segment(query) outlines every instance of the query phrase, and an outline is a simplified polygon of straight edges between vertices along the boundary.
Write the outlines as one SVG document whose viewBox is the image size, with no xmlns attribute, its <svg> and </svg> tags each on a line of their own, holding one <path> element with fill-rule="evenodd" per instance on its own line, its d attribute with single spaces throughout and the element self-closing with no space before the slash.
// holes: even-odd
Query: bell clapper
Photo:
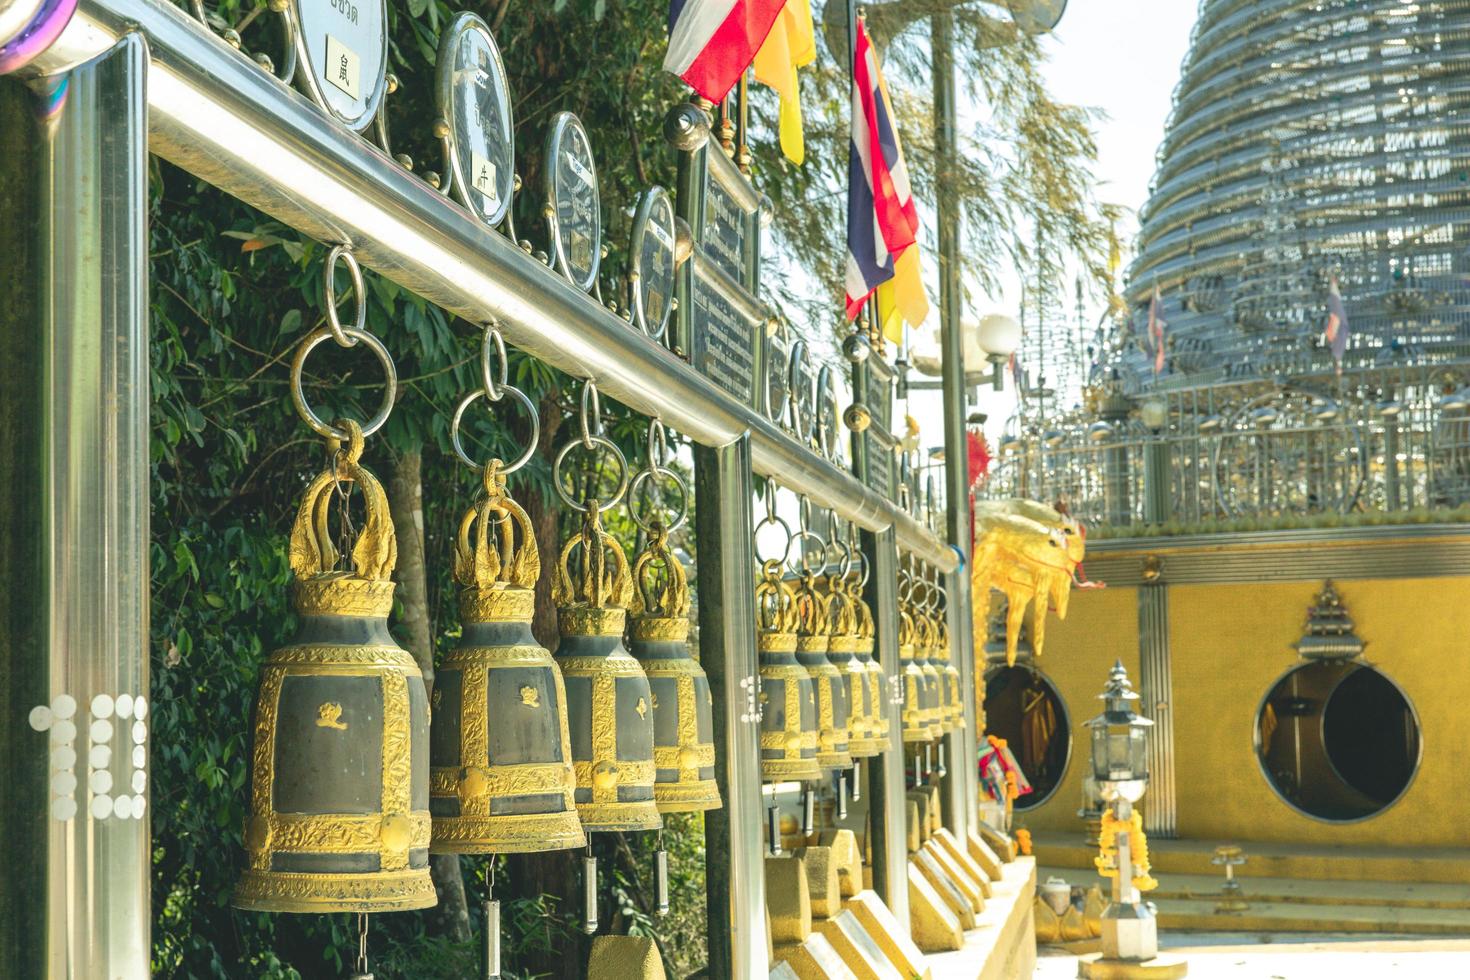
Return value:
<svg viewBox="0 0 1470 980">
<path fill-rule="evenodd" d="M 769 852 L 772 857 L 778 857 L 782 855 L 780 833 L 780 815 L 779 808 L 774 802 L 766 807 L 767 821 L 767 828 L 769 844 Z"/>
<path fill-rule="evenodd" d="M 583 859 L 584 891 L 584 903 L 583 932 L 588 935 L 594 935 L 598 930 L 598 902 L 597 891 L 598 883 L 597 858 L 593 855 L 590 834 L 587 849 Z"/>
<path fill-rule="evenodd" d="M 847 791 L 847 772 L 838 772 L 837 781 L 837 818 L 844 820 L 847 818 L 847 804 L 848 800 Z"/>
<path fill-rule="evenodd" d="M 923 778 L 920 782 L 927 782 L 933 771 L 933 752 L 931 744 L 926 743 L 923 748 L 923 763 L 922 774 Z"/>
<path fill-rule="evenodd" d="M 854 802 L 861 802 L 861 779 L 860 779 L 862 768 L 861 762 L 856 763 L 851 771 L 851 786 L 850 799 Z"/>
<path fill-rule="evenodd" d="M 814 832 L 815 818 L 815 793 L 810 783 L 804 783 L 802 791 L 802 832 L 804 836 L 809 836 Z"/>
<path fill-rule="evenodd" d="M 484 946 L 484 980 L 497 980 L 501 975 L 500 952 L 500 902 L 493 898 L 493 892 L 497 858 L 492 856 L 487 866 L 487 891 L 484 906 L 485 923 Z"/>
<path fill-rule="evenodd" d="M 659 916 L 667 916 L 670 910 L 669 872 L 668 855 L 663 843 L 663 832 L 659 831 L 657 849 L 655 853 L 656 911 Z"/>
<path fill-rule="evenodd" d="M 937 762 L 937 775 L 941 778 L 947 777 L 945 742 L 941 740 L 938 745 Z"/>
</svg>

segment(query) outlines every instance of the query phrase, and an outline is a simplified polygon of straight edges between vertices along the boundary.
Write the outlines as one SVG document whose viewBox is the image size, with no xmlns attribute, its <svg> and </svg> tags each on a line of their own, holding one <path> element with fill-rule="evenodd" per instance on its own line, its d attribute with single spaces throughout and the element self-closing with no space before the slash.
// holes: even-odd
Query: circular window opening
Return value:
<svg viewBox="0 0 1470 980">
<path fill-rule="evenodd" d="M 1291 669 L 1273 686 L 1258 711 L 1256 733 L 1258 758 L 1273 789 L 1288 803 L 1308 815 L 1327 821 L 1346 822 L 1366 819 L 1388 808 L 1404 793 L 1416 772 L 1420 756 L 1420 729 L 1414 709 L 1398 686 L 1373 667 L 1353 662 L 1311 662 Z"/>
<path fill-rule="evenodd" d="M 1057 789 L 1068 763 L 1072 744 L 1069 716 L 1056 687 L 1040 672 L 1025 666 L 998 667 L 987 673 L 984 707 L 987 731 L 1006 741 L 1032 788 L 1031 792 L 1018 798 L 1013 806 L 1020 811 L 1033 808 L 1045 802 Z"/>
</svg>

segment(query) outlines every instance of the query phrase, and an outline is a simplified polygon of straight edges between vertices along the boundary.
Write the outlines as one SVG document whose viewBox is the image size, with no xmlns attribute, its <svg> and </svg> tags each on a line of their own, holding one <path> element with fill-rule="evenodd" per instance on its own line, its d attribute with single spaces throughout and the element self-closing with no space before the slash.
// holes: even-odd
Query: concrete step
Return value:
<svg viewBox="0 0 1470 980">
<path fill-rule="evenodd" d="M 1220 867 L 1210 864 L 1216 846 L 1227 843 L 1239 845 L 1248 861 L 1236 869 L 1236 875 L 1246 880 L 1261 877 L 1282 879 L 1470 885 L 1470 848 L 1389 848 L 1376 846 L 1205 840 L 1164 840 L 1151 838 L 1148 843 L 1153 872 L 1223 878 Z M 1040 865 L 1058 868 L 1092 870 L 1097 848 L 1086 845 L 1081 834 L 1038 834 L 1033 835 L 1034 852 Z"/>
</svg>

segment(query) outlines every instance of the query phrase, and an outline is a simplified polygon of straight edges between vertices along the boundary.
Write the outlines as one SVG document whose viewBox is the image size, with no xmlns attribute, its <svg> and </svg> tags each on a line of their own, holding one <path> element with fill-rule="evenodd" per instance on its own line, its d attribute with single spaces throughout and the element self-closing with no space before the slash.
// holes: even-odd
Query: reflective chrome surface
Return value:
<svg viewBox="0 0 1470 980">
<path fill-rule="evenodd" d="M 30 69 L 53 73 L 97 55 L 129 24 L 141 25 L 155 58 L 148 88 L 151 150 L 299 231 L 323 241 L 351 242 L 360 261 L 423 297 L 474 322 L 498 319 L 507 340 L 562 371 L 595 379 L 602 391 L 638 412 L 657 417 L 702 445 L 723 446 L 750 431 L 753 468 L 871 530 L 895 527 L 900 547 L 947 571 L 957 566 L 955 556 L 934 536 L 887 501 L 729 397 L 661 346 L 628 329 L 625 323 L 356 136 L 332 122 L 308 100 L 285 87 L 165 0 L 85 0 L 61 38 Z"/>
</svg>

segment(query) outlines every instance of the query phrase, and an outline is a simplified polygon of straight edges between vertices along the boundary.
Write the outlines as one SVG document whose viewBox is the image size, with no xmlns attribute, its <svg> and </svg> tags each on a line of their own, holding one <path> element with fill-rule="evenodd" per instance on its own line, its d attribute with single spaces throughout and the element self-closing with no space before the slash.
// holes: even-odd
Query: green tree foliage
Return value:
<svg viewBox="0 0 1470 980">
<path fill-rule="evenodd" d="M 339 977 L 357 942 L 348 916 L 267 915 L 232 911 L 227 902 L 241 863 L 251 704 L 260 660 L 293 633 L 285 543 L 301 490 L 325 462 L 322 444 L 295 416 L 288 391 L 288 365 L 298 341 L 325 320 L 320 278 L 325 249 L 169 165 L 155 160 L 151 178 L 152 370 L 152 655 L 154 718 L 154 973 L 162 978 Z M 625 263 L 629 203 L 650 183 L 673 186 L 676 160 L 660 136 L 662 117 L 684 88 L 660 72 L 667 0 L 559 0 L 533 3 L 490 0 L 474 8 L 492 25 L 504 54 L 516 100 L 518 163 L 526 188 L 516 204 L 520 231 L 541 248 L 540 146 L 553 113 L 570 108 L 587 124 L 598 161 L 609 255 L 603 295 L 610 299 Z M 365 461 L 384 478 L 400 453 L 422 452 L 430 621 L 441 650 L 453 644 L 458 626 L 449 574 L 452 531 L 476 484 L 449 451 L 449 419 L 459 398 L 475 387 L 481 331 L 369 272 L 367 327 L 387 342 L 400 372 L 400 399 L 386 428 L 369 441 Z M 1083 113 L 1049 103 L 1022 57 L 979 73 L 997 132 L 978 134 L 974 146 L 1007 145 L 964 160 L 967 208 L 989 218 L 969 261 L 984 273 L 1012 243 L 1002 228 L 1034 215 L 1064 215 L 1052 241 L 1091 251 L 1097 243 L 1082 164 L 1091 149 Z M 758 183 L 777 203 L 781 246 L 813 280 L 833 284 L 842 253 L 839 182 L 845 162 L 845 79 L 825 50 L 805 89 L 811 163 L 802 171 L 780 162 L 772 139 L 757 137 Z M 614 929 L 656 935 L 674 975 L 685 975 L 703 963 L 703 833 L 698 817 L 669 822 L 676 915 L 651 919 L 653 835 L 598 835 Z M 391 65 L 404 84 L 388 103 L 396 150 L 414 157 L 419 172 L 443 167 L 429 129 L 436 40 L 454 9 L 436 0 L 390 3 Z M 474 948 L 445 939 L 428 913 L 374 917 L 372 951 L 379 977 L 462 977 L 474 974 Z M 307 366 L 305 390 L 321 416 L 367 418 L 376 408 L 382 374 L 370 354 L 319 346 Z M 500 887 L 511 975 L 572 936 L 577 894 L 510 895 Z M 578 388 L 564 376 L 527 358 L 513 357 L 511 378 L 540 406 L 548 429 L 574 407 Z M 477 455 L 512 458 L 528 434 L 526 422 L 480 404 L 472 413 L 467 439 Z M 251 0 L 226 0 L 208 12 L 214 28 L 239 27 L 247 50 L 279 55 L 277 33 Z M 923 91 L 900 87 L 905 135 L 921 196 L 934 182 Z M 550 470 L 544 450 L 512 482 L 521 500 L 549 500 Z M 640 459 L 644 424 L 609 405 L 619 420 L 609 433 Z M 758 129 L 773 131 L 775 100 L 759 90 L 753 98 Z M 836 287 L 806 310 L 818 324 L 835 309 Z M 464 862 L 472 895 L 484 893 L 484 861 Z M 915 54 L 899 80 L 919 79 L 923 67 Z"/>
</svg>

